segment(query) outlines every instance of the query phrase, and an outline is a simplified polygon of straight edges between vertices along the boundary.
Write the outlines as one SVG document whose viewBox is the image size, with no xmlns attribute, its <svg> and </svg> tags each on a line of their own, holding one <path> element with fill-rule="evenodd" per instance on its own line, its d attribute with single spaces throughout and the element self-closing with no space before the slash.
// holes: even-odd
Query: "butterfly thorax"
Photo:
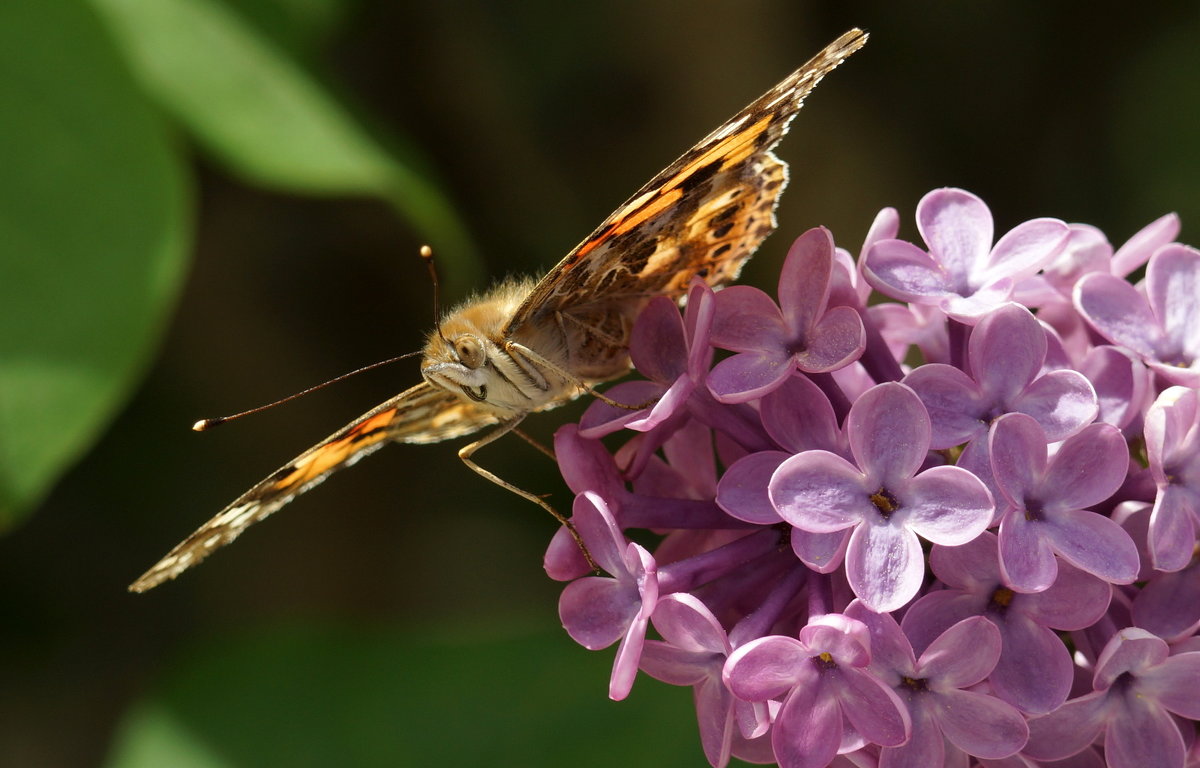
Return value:
<svg viewBox="0 0 1200 768">
<path fill-rule="evenodd" d="M 554 372 L 554 368 L 566 370 L 565 347 L 552 333 L 545 339 L 539 338 L 531 349 L 539 359 L 549 362 L 550 366 L 543 365 L 509 345 L 504 333 L 510 319 L 533 285 L 528 281 L 507 281 L 485 295 L 468 301 L 451 311 L 428 338 L 421 367 L 422 375 L 430 384 L 454 393 L 476 406 L 492 410 L 502 417 L 527 413 L 546 408 L 575 396 L 578 387 L 570 380 Z"/>
</svg>

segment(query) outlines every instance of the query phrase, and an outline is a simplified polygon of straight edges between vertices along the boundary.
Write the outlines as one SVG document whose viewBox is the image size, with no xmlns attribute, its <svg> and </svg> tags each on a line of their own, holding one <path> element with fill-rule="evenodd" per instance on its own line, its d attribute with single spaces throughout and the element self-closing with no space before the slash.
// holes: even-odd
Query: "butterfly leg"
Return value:
<svg viewBox="0 0 1200 768">
<path fill-rule="evenodd" d="M 547 369 L 556 375 L 578 386 L 589 394 L 609 405 L 619 409 L 637 411 L 654 404 L 657 399 L 641 404 L 633 405 L 616 401 L 608 397 L 568 371 L 548 360 L 527 347 L 516 342 L 510 340 L 505 342 L 504 348 L 507 354 L 515 360 L 521 360 L 530 365 Z"/>
<path fill-rule="evenodd" d="M 519 416 L 503 423 L 494 430 L 483 437 L 466 445 L 459 449 L 458 456 L 470 469 L 491 482 L 515 494 L 536 504 L 546 510 L 568 530 L 592 571 L 600 572 L 587 547 L 571 521 L 556 510 L 544 499 L 504 480 L 492 472 L 480 466 L 471 458 L 479 449 L 514 431 L 520 434 L 517 427 L 524 416 Z"/>
</svg>

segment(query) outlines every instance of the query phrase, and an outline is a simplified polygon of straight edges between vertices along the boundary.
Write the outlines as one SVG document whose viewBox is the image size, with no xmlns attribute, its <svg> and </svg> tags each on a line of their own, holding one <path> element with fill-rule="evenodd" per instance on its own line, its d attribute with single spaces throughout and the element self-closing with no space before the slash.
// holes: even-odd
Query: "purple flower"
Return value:
<svg viewBox="0 0 1200 768">
<path fill-rule="evenodd" d="M 929 249 L 928 253 L 902 240 L 886 240 L 874 243 L 865 258 L 864 275 L 873 287 L 890 297 L 916 303 L 936 306 L 954 319 L 970 324 L 992 309 L 1007 302 L 1017 282 L 1033 274 L 1056 256 L 1066 245 L 1069 232 L 1067 224 L 1055 219 L 1036 219 L 1020 225 L 1005 235 L 992 248 L 993 222 L 989 209 L 979 198 L 963 190 L 948 188 L 927 193 L 917 206 L 917 228 Z"/>
<path fill-rule="evenodd" d="M 855 593 L 871 610 L 888 611 L 901 607 L 916 595 L 924 576 L 924 561 L 918 535 L 936 543 L 958 546 L 976 537 L 986 528 L 994 511 L 991 495 L 977 477 L 958 467 L 940 466 L 918 473 L 929 449 L 930 423 L 924 407 L 911 389 L 899 383 L 880 384 L 858 398 L 848 414 L 846 430 L 856 464 L 828 451 L 806 451 L 784 461 L 768 485 L 771 501 L 784 521 L 804 530 L 823 535 L 853 528 L 846 557 L 846 574 Z"/>
<path fill-rule="evenodd" d="M 752 762 L 821 767 L 1092 768 L 1148 764 L 1200 766 L 1200 746 L 1188 747 L 1200 710 L 1200 475 L 1200 390 L 1169 384 L 1200 379 L 1200 251 L 1169 243 L 1180 230 L 1174 215 L 1152 222 L 1114 253 L 1103 231 L 1043 218 L 1019 225 L 992 247 L 992 217 L 980 200 L 960 190 L 937 190 L 923 199 L 916 219 L 930 252 L 896 240 L 899 218 L 890 208 L 876 216 L 857 267 L 824 230 L 814 229 L 795 241 L 780 280 L 779 307 L 763 292 L 737 285 L 716 293 L 694 281 L 684 313 L 664 298 L 650 301 L 633 328 L 630 356 L 646 380 L 617 384 L 607 395 L 645 407 L 633 412 L 593 402 L 582 422 L 555 433 L 555 456 L 576 499 L 574 525 L 607 577 L 593 576 L 568 527 L 559 530 L 546 553 L 546 573 L 567 581 L 559 611 L 571 636 L 590 649 L 618 644 L 609 695 L 628 695 L 637 670 L 692 689 L 705 755 L 719 768 L 735 757 Z M 1135 289 L 1118 280 L 1148 261 L 1147 278 Z M 906 302 L 874 302 L 871 285 Z M 714 346 L 730 349 L 712 371 Z"/>
<path fill-rule="evenodd" d="M 1196 390 L 1175 386 L 1165 390 L 1147 412 L 1145 420 L 1145 440 L 1150 469 L 1158 489 L 1149 530 L 1149 550 L 1154 568 L 1170 571 L 1182 569 L 1192 558 L 1196 540 L 1197 517 L 1200 513 L 1200 399 Z"/>
<path fill-rule="evenodd" d="M 895 747 L 908 739 L 912 726 L 905 708 L 894 692 L 868 670 L 871 659 L 869 635 L 865 624 L 838 614 L 828 614 L 815 619 L 799 632 L 799 639 L 770 635 L 750 642 L 736 649 L 725 664 L 724 679 L 732 693 L 747 702 L 784 699 L 770 730 L 775 758 L 783 768 L 824 768 L 839 752 L 852 751 L 866 742 Z"/>
<path fill-rule="evenodd" d="M 1157 250 L 1147 264 L 1144 293 L 1118 277 L 1102 274 L 1087 275 L 1077 284 L 1074 298 L 1077 309 L 1100 335 L 1114 343 L 1124 345 L 1139 355 L 1146 364 L 1169 382 L 1190 387 L 1200 386 L 1200 252 L 1186 246 L 1171 244 Z"/>
<path fill-rule="evenodd" d="M 827 372 L 845 366 L 860 355 L 865 345 L 864 332 L 859 314 L 848 306 L 837 306 L 826 310 L 833 266 L 834 248 L 832 237 L 825 228 L 814 228 L 795 240 L 782 269 L 778 287 L 779 307 L 761 290 L 748 286 L 731 286 L 717 294 L 716 315 L 712 330 L 712 345 L 739 353 L 717 364 L 709 375 L 708 388 L 722 402 L 743 402 L 763 395 L 782 384 L 796 368 L 808 372 Z"/>
<path fill-rule="evenodd" d="M 1058 574 L 1056 554 L 1078 568 L 1111 583 L 1128 584 L 1137 578 L 1140 563 L 1136 546 L 1124 529 L 1107 517 L 1085 509 L 1108 499 L 1122 485 L 1128 463 L 1128 450 L 1120 431 L 1108 424 L 1092 424 L 1063 443 L 1053 457 L 1048 459 L 1046 434 L 1032 417 L 1017 412 L 999 417 L 991 428 L 990 449 L 993 473 L 999 493 L 998 504 L 1002 509 L 999 536 L 1001 574 L 1008 585 L 1018 592 L 1040 592 L 1053 585 Z"/>
<path fill-rule="evenodd" d="M 989 681 L 997 696 L 1027 713 L 1040 714 L 1054 710 L 1066 700 L 1072 681 L 1072 660 L 1066 648 L 1052 629 L 1073 630 L 1090 626 L 1105 614 L 1111 594 L 1111 586 L 1065 563 L 1060 565 L 1056 582 L 1043 592 L 1032 594 L 1017 593 L 1005 586 L 1001 577 L 995 536 L 986 532 L 973 541 L 960 547 L 934 546 L 930 556 L 931 569 L 946 588 L 926 594 L 910 606 L 901 624 L 916 650 L 924 651 L 939 634 L 963 619 L 981 615 L 992 621 L 1000 631 L 1003 650 Z"/>
<path fill-rule="evenodd" d="M 883 748 L 880 765 L 889 768 L 920 768 L 945 765 L 945 741 L 976 757 L 1001 758 L 1014 754 L 1023 747 L 1029 734 L 1024 717 L 1013 707 L 987 694 L 968 689 L 985 680 L 994 668 L 1001 652 L 1001 636 L 993 623 L 979 616 L 962 620 L 938 636 L 918 658 L 896 620 L 888 614 L 875 614 L 856 601 L 847 608 L 844 615 L 863 622 L 871 633 L 871 671 L 894 690 L 907 707 L 912 721 L 912 736 L 905 745 Z"/>
<path fill-rule="evenodd" d="M 635 405 L 652 401 L 652 406 L 636 411 L 618 409 L 600 400 L 594 401 L 580 422 L 581 432 L 585 437 L 599 437 L 624 427 L 641 432 L 647 432 L 683 410 L 697 386 L 703 383 L 711 364 L 712 352 L 708 339 L 714 315 L 714 292 L 701 280 L 695 277 L 688 293 L 688 302 L 682 320 L 677 304 L 667 297 L 655 297 L 641 312 L 631 334 L 630 357 L 637 370 L 650 381 L 622 382 L 605 393 L 610 399 Z"/>
<path fill-rule="evenodd" d="M 779 466 L 792 454 L 813 449 L 823 449 L 842 455 L 850 454 L 827 397 L 806 376 L 794 375 L 781 386 L 764 397 L 761 404 L 764 426 L 775 441 L 789 452 L 768 450 L 751 453 L 733 463 L 719 480 L 716 501 L 729 515 L 741 520 L 762 525 L 780 524 L 783 520 L 771 502 L 768 492 L 768 483 Z M 850 532 L 814 533 L 795 527 L 790 533 L 793 551 L 809 567 L 821 573 L 830 572 L 841 564 Z"/>
<path fill-rule="evenodd" d="M 933 427 L 932 444 L 935 449 L 950 448 L 985 436 L 992 421 L 1004 413 L 1023 412 L 1037 419 L 1051 441 L 1062 440 L 1081 429 L 1096 417 L 1097 405 L 1094 390 L 1083 374 L 1070 370 L 1042 371 L 1048 347 L 1045 331 L 1026 308 L 1009 304 L 982 317 L 968 341 L 968 358 L 972 375 L 950 365 L 932 364 L 921 366 L 905 377 L 904 382 L 916 392 L 929 412 Z"/>
<path fill-rule="evenodd" d="M 1121 347 L 1104 345 L 1090 349 L 1079 363 L 1078 370 L 1089 379 L 1097 395 L 1098 407 L 1097 420 L 1125 429 L 1142 416 L 1152 389 L 1152 377 L 1149 370 L 1131 353 Z"/>
<path fill-rule="evenodd" d="M 764 705 L 736 699 L 723 682 L 722 673 L 732 647 L 724 629 L 702 601 L 690 594 L 678 593 L 662 597 L 652 617 L 653 625 L 664 640 L 648 640 L 641 656 L 641 668 L 653 677 L 671 684 L 692 686 L 703 749 L 711 765 L 719 767 L 729 763 L 738 722 L 755 735 L 764 733 L 769 723 Z"/>
<path fill-rule="evenodd" d="M 1094 692 L 1068 702 L 1054 712 L 1030 722 L 1031 736 L 1024 753 L 1034 759 L 1058 760 L 1082 751 L 1103 732 L 1106 760 L 1109 768 L 1178 767 L 1184 766 L 1186 742 L 1171 714 L 1193 720 L 1200 718 L 1200 653 L 1186 653 L 1170 656 L 1167 643 L 1142 629 L 1128 628 L 1117 633 L 1097 660 L 1093 682 Z"/>
<path fill-rule="evenodd" d="M 1093 421 L 1098 411 L 1096 395 L 1087 378 L 1075 370 L 1054 370 L 1042 373 L 1048 347 L 1046 332 L 1028 310 L 1017 305 L 1007 305 L 982 316 L 967 342 L 970 374 L 950 365 L 930 364 L 919 367 L 902 380 L 916 392 L 929 413 L 932 424 L 932 447 L 939 450 L 969 443 L 958 463 L 981 477 L 993 491 L 986 435 L 992 422 L 1003 413 L 1020 412 L 1033 416 L 1045 431 L 1049 442 L 1065 439 Z"/>
<path fill-rule="evenodd" d="M 565 480 L 574 493 L 592 492 L 605 502 L 609 514 L 624 528 L 741 529 L 751 527 L 729 517 L 712 501 L 647 495 L 629 491 L 612 457 L 599 441 L 582 438 L 576 425 L 566 424 L 556 432 L 554 445 L 556 458 Z M 544 567 L 552 579 L 567 581 L 587 574 L 591 569 L 568 530 L 563 526 L 552 540 L 544 559 Z"/>
<path fill-rule="evenodd" d="M 610 682 L 609 697 L 615 700 L 626 698 L 633 684 L 649 618 L 658 602 L 659 594 L 655 560 L 642 546 L 626 541 L 601 498 L 590 492 L 583 492 L 575 500 L 572 520 L 598 566 L 612 577 L 584 577 L 569 583 L 560 597 L 559 614 L 565 629 L 576 642 L 591 650 L 602 649 L 620 640 Z"/>
</svg>

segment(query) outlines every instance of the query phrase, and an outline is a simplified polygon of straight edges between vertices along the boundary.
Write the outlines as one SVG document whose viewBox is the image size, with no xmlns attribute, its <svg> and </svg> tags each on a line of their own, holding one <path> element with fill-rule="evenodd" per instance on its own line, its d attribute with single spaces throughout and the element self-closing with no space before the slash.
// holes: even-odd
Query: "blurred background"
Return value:
<svg viewBox="0 0 1200 768">
<path fill-rule="evenodd" d="M 772 290 L 790 239 L 820 224 L 854 254 L 879 207 L 897 206 L 910 239 L 914 204 L 932 187 L 964 186 L 991 205 L 998 235 L 1027 218 L 1050 216 L 1099 226 L 1116 245 L 1166 211 L 1181 213 L 1187 243 L 1200 216 L 1200 6 L 1181 2 L 1138 6 L 1073 2 L 691 2 L 590 3 L 362 0 L 7 0 L 0 8 L 0 553 L 0 766 L 480 765 L 702 765 L 690 693 L 641 678 L 625 703 L 605 698 L 612 650 L 590 653 L 573 644 L 557 622 L 558 585 L 544 576 L 540 559 L 555 526 L 545 513 L 478 478 L 456 460 L 456 445 L 391 447 L 308 494 L 195 571 L 142 597 L 124 592 L 131 580 L 248 486 L 344 423 L 418 380 L 416 361 L 402 362 L 203 436 L 188 431 L 193 420 L 249 408 L 373 361 L 418 349 L 431 325 L 431 288 L 415 253 L 427 241 L 438 254 L 448 303 L 508 273 L 543 273 L 653 174 L 852 25 L 870 30 L 871 42 L 816 90 L 778 151 L 793 173 L 779 212 L 780 228 L 745 270 L 744 280 Z M 484 466 L 567 509 L 570 499 L 552 463 L 518 440 L 508 439 L 479 455 Z M 578 405 L 527 422 L 545 441 Z"/>
</svg>

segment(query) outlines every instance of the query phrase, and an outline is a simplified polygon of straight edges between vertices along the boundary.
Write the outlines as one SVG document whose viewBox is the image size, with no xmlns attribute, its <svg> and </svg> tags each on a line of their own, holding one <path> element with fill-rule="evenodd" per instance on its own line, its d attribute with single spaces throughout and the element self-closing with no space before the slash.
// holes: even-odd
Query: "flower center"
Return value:
<svg viewBox="0 0 1200 768">
<path fill-rule="evenodd" d="M 815 656 L 811 657 L 813 663 L 819 671 L 823 672 L 837 669 L 838 665 L 829 652 L 822 652 Z"/>
<path fill-rule="evenodd" d="M 901 680 L 902 684 L 913 692 L 923 692 L 928 690 L 927 680 L 924 678 L 916 678 L 916 679 L 905 676 L 903 676 Z"/>
<path fill-rule="evenodd" d="M 989 608 L 995 612 L 1003 614 L 1010 606 L 1015 594 L 1013 591 L 1005 587 L 998 587 L 992 594 L 989 604 Z"/>
<path fill-rule="evenodd" d="M 785 349 L 789 355 L 795 356 L 804 352 L 808 349 L 806 338 L 800 337 L 788 341 L 785 345 Z"/>
<path fill-rule="evenodd" d="M 1032 498 L 1025 499 L 1025 506 L 1024 516 L 1027 521 L 1040 521 L 1044 519 L 1044 506 L 1040 500 Z"/>
<path fill-rule="evenodd" d="M 882 517 L 886 520 L 901 507 L 898 499 L 885 488 L 881 486 L 877 491 L 870 495 L 869 499 L 879 512 Z"/>
</svg>

